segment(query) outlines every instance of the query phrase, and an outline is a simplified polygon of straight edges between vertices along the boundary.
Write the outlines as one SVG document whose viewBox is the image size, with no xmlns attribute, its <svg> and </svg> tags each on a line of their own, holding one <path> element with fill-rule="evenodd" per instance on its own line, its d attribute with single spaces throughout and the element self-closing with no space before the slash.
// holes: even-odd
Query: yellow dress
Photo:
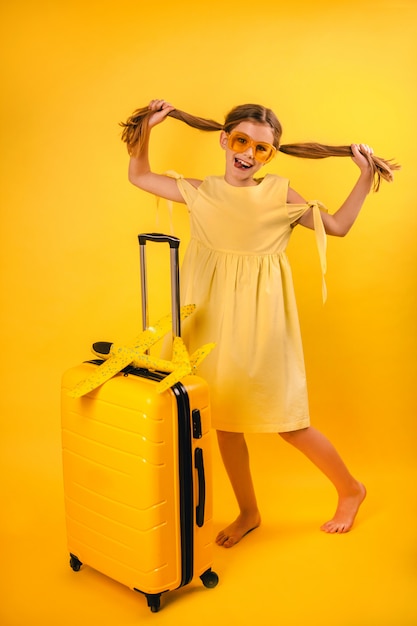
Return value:
<svg viewBox="0 0 417 626">
<path fill-rule="evenodd" d="M 208 381 L 211 390 L 212 424 L 215 429 L 236 432 L 287 432 L 309 426 L 308 398 L 301 335 L 290 267 L 285 251 L 295 223 L 308 208 L 313 208 L 323 271 L 325 260 L 325 235 L 317 203 L 287 204 L 288 179 L 268 174 L 254 187 L 236 187 L 228 184 L 222 176 L 207 177 L 197 189 L 181 177 L 176 180 L 189 211 L 191 236 L 181 270 L 182 302 L 197 304 L 196 312 L 183 324 L 182 335 L 191 352 L 205 343 L 215 341 L 216 347 L 200 366 L 198 373 Z"/>
</svg>

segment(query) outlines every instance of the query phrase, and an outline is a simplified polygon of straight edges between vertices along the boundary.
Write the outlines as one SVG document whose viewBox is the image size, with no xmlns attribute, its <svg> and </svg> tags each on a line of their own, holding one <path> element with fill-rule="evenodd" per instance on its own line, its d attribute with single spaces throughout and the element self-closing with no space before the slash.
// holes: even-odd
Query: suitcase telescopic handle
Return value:
<svg viewBox="0 0 417 626">
<path fill-rule="evenodd" d="M 157 243 L 160 242 L 165 242 L 170 244 L 170 248 L 179 248 L 180 240 L 176 237 L 160 233 L 145 233 L 138 235 L 139 245 L 146 245 L 146 241 L 152 241 Z"/>
<path fill-rule="evenodd" d="M 170 248 L 171 293 L 172 323 L 173 337 L 181 335 L 180 308 L 179 266 L 179 250 L 180 240 L 176 237 L 160 233 L 143 233 L 138 235 L 140 254 L 141 288 L 142 314 L 142 326 L 143 330 L 149 327 L 148 302 L 148 296 L 146 258 L 146 243 L 149 241 L 157 243 L 168 243 Z"/>
</svg>

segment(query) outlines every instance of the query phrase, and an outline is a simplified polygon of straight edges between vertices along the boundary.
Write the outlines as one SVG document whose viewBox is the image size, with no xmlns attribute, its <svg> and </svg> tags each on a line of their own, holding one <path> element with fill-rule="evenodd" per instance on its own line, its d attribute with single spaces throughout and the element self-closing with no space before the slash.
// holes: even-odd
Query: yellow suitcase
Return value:
<svg viewBox="0 0 417 626">
<path fill-rule="evenodd" d="M 188 584 L 198 575 L 206 587 L 216 587 L 219 577 L 212 570 L 212 508 L 210 407 L 208 385 L 200 378 L 191 374 L 159 395 L 155 387 L 165 374 L 129 367 L 98 388 L 79 398 L 72 398 L 68 392 L 81 380 L 87 378 L 102 361 L 91 361 L 72 368 L 64 374 L 62 384 L 62 433 L 64 489 L 68 545 L 71 567 L 76 572 L 85 564 L 145 595 L 151 611 L 156 613 L 160 608 L 161 594 Z M 167 241 L 171 246 L 174 332 L 179 334 L 178 293 L 178 239 L 153 234 L 142 235 L 141 252 L 143 317 L 146 318 L 146 274 L 143 260 L 146 240 Z"/>
</svg>

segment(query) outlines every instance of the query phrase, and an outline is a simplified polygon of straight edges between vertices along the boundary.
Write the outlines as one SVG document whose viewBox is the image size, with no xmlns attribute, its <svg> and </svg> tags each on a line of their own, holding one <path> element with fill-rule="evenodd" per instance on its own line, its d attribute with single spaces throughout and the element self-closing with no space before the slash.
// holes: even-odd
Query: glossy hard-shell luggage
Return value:
<svg viewBox="0 0 417 626">
<path fill-rule="evenodd" d="M 98 388 L 79 398 L 72 398 L 68 392 L 81 380 L 86 378 L 102 362 L 95 360 L 72 368 L 64 374 L 62 385 L 62 432 L 64 489 L 68 545 L 71 567 L 76 572 L 85 564 L 145 595 L 152 613 L 159 610 L 161 594 L 188 584 L 198 575 L 206 587 L 215 587 L 219 579 L 212 569 L 212 526 L 210 416 L 209 393 L 207 385 L 200 377 L 189 375 L 161 394 L 156 392 L 156 385 L 165 375 L 158 372 L 129 367 Z M 152 234 L 140 236 L 143 320 L 147 319 L 145 252 L 146 241 L 168 241 L 171 253 L 171 279 L 173 302 L 174 335 L 180 333 L 178 273 L 178 238 Z"/>
</svg>

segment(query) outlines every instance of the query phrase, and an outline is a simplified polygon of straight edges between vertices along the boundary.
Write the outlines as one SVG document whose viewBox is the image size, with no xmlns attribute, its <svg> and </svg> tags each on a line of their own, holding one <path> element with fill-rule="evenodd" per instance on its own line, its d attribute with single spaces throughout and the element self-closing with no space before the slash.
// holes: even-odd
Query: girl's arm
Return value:
<svg viewBox="0 0 417 626">
<path fill-rule="evenodd" d="M 360 175 L 352 190 L 340 208 L 333 214 L 321 213 L 322 220 L 327 234 L 342 237 L 346 235 L 354 223 L 371 188 L 372 184 L 372 173 L 367 160 L 360 152 L 367 152 L 372 155 L 373 151 L 369 146 L 362 144 L 358 145 L 354 144 L 351 146 L 353 155 L 352 159 L 360 169 Z M 298 223 L 310 229 L 314 229 L 312 210 L 308 210 L 298 221 Z M 288 192 L 288 203 L 302 203 L 306 201 L 296 192 L 290 188 Z"/>
<path fill-rule="evenodd" d="M 147 140 L 143 148 L 139 153 L 131 155 L 129 163 L 128 178 L 131 183 L 143 190 L 163 198 L 177 202 L 184 203 L 184 200 L 179 190 L 175 179 L 169 176 L 157 174 L 151 171 L 149 160 L 149 140 Z M 153 100 L 149 105 L 149 109 L 155 112 L 149 118 L 148 125 L 150 129 L 165 120 L 169 112 L 176 108 L 162 100 Z M 200 180 L 188 179 L 190 183 L 197 187 L 201 184 Z"/>
</svg>

